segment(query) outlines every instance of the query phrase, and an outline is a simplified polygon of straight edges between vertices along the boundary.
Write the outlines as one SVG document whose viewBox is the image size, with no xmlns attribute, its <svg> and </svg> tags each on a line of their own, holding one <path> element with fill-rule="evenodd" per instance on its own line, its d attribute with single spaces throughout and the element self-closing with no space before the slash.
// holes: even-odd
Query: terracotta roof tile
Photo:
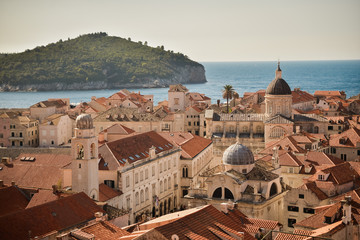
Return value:
<svg viewBox="0 0 360 240">
<path fill-rule="evenodd" d="M 341 95 L 340 91 L 315 91 L 314 94 L 314 96 L 341 96 Z"/>
<path fill-rule="evenodd" d="M 149 157 L 149 150 L 153 145 L 156 149 L 156 154 L 173 149 L 175 147 L 171 143 L 154 131 L 148 132 L 125 138 L 104 144 L 101 148 L 106 151 L 105 145 L 117 161 L 122 165 L 126 163 L 133 163 L 139 160 L 144 159 Z M 107 161 L 109 159 L 104 159 Z"/>
<path fill-rule="evenodd" d="M 29 200 L 22 191 L 22 190 L 18 188 L 15 186 L 12 186 L 8 187 L 0 188 L 0 216 L 2 216 L 25 209 L 27 205 L 29 202 Z"/>
<path fill-rule="evenodd" d="M 162 136 L 168 140 L 174 143 L 178 146 L 181 146 L 182 152 L 182 153 L 181 157 L 185 159 L 193 158 L 203 151 L 210 145 L 212 144 L 212 140 L 204 138 L 199 136 L 188 133 L 174 132 L 176 133 L 158 133 Z"/>
<path fill-rule="evenodd" d="M 71 194 L 61 193 L 55 194 L 54 195 L 53 190 L 45 190 L 39 189 L 37 193 L 34 194 L 26 208 L 28 208 L 44 204 L 48 202 L 54 201 L 65 197 L 73 195 Z"/>
<path fill-rule="evenodd" d="M 315 101 L 316 98 L 312 95 L 305 91 L 297 90 L 293 91 L 292 92 L 292 103 L 295 104 L 303 102 Z"/>
<path fill-rule="evenodd" d="M 30 237 L 41 236 L 53 231 L 57 231 L 73 227 L 95 218 L 94 213 L 99 212 L 105 212 L 91 200 L 84 192 L 44 204 L 16 212 L 12 214 L 0 217 L 0 235 L 2 240 L 13 239 L 21 240 L 22 239 L 29 239 L 29 231 L 31 231 Z"/>
<path fill-rule="evenodd" d="M 344 147 L 355 148 L 359 145 L 356 144 L 360 143 L 360 130 L 356 128 L 351 128 L 345 131 L 340 134 L 331 135 L 329 143 L 331 147 Z"/>
<path fill-rule="evenodd" d="M 323 200 L 328 198 L 328 197 L 322 190 L 317 187 L 316 182 L 311 182 L 304 184 L 301 188 L 303 189 L 307 189 L 314 193 L 318 198 L 318 199 Z"/>
<path fill-rule="evenodd" d="M 63 171 L 61 168 L 71 163 L 71 155 L 59 154 L 43 154 L 23 153 L 18 156 L 8 167 L 8 165 L 0 164 L 3 168 L 0 172 L 0 177 L 4 182 L 5 184 L 10 185 L 12 181 L 15 181 L 15 184 L 20 187 L 30 187 L 39 188 L 52 189 L 52 185 L 56 185 L 58 182 L 63 180 Z M 20 161 L 24 157 L 34 157 L 36 161 Z"/>
<path fill-rule="evenodd" d="M 244 240 L 256 239 L 243 229 L 238 223 L 233 220 L 228 216 L 219 211 L 211 205 L 208 205 L 203 207 L 199 210 L 178 219 L 172 222 L 156 228 L 154 228 L 169 240 L 173 234 L 177 234 L 180 239 L 186 239 L 186 234 L 192 232 L 201 236 L 208 239 L 219 239 L 207 228 L 209 227 L 221 230 L 214 223 L 219 223 L 238 232 L 244 232 Z"/>
<path fill-rule="evenodd" d="M 105 202 L 113 198 L 121 195 L 123 193 L 120 191 L 118 191 L 109 187 L 103 183 L 102 182 L 99 186 L 99 201 L 104 202 Z"/>
<path fill-rule="evenodd" d="M 309 237 L 313 232 L 311 231 L 296 229 L 293 232 L 293 234 L 281 233 L 280 233 L 276 236 L 275 240 L 297 240 L 308 239 L 308 235 Z"/>
<path fill-rule="evenodd" d="M 83 228 L 80 230 L 86 233 L 94 235 L 96 240 L 116 240 L 120 238 L 121 237 L 130 235 L 130 233 L 118 227 L 107 221 L 101 221 L 91 225 Z"/>
</svg>

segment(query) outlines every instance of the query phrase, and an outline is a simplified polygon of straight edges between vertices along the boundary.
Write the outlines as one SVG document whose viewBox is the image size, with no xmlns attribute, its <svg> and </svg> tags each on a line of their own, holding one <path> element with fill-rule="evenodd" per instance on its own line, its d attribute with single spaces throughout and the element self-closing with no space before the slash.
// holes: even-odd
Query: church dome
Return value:
<svg viewBox="0 0 360 240">
<path fill-rule="evenodd" d="M 251 151 L 245 146 L 241 144 L 237 143 L 235 143 L 227 148 L 224 153 L 223 156 L 223 162 L 224 164 L 233 165 L 247 165 L 254 164 L 254 157 Z"/>
<path fill-rule="evenodd" d="M 277 95 L 290 95 L 292 94 L 291 90 L 289 86 L 285 80 L 281 78 L 275 78 L 268 86 L 266 90 L 266 94 Z"/>
<path fill-rule="evenodd" d="M 90 114 L 80 114 L 76 119 L 76 128 L 81 129 L 92 129 L 93 127 L 93 120 Z"/>
</svg>

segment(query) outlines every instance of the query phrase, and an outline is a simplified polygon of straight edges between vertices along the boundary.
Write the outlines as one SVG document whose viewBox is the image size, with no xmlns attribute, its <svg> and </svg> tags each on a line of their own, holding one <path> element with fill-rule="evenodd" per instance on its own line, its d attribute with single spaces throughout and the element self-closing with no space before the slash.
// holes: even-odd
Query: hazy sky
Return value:
<svg viewBox="0 0 360 240">
<path fill-rule="evenodd" d="M 195 61 L 241 61 L 264 60 L 311 60 L 334 59 L 360 59 L 360 0 L 213 0 L 131 0 L 127 1 L 119 0 L 61 0 L 57 1 L 49 0 L 0 0 L 0 52 L 20 52 L 63 39 L 74 38 L 81 34 L 103 31 L 113 36 L 130 37 L 135 41 L 147 41 L 150 46 L 164 45 L 166 50 L 172 50 L 186 54 Z"/>
</svg>

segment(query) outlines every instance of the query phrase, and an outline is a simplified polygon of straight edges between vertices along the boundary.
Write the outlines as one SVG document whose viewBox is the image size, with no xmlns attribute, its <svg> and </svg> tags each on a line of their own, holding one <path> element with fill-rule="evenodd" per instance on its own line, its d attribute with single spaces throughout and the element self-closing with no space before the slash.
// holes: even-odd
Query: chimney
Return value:
<svg viewBox="0 0 360 240">
<path fill-rule="evenodd" d="M 16 185 L 14 180 L 13 182 L 12 180 L 11 185 L 11 186 L 15 186 Z"/>
<path fill-rule="evenodd" d="M 94 97 L 93 95 L 91 98 L 91 101 L 95 101 L 96 99 L 95 95 Z"/>
<path fill-rule="evenodd" d="M 220 105 L 220 100 L 218 98 L 217 103 L 218 108 Z"/>
<path fill-rule="evenodd" d="M 301 127 L 300 126 L 296 126 L 296 133 L 300 133 L 301 131 Z"/>
<path fill-rule="evenodd" d="M 2 180 L 0 180 L 0 187 L 4 187 L 4 181 Z"/>
<path fill-rule="evenodd" d="M 341 201 L 341 203 L 343 206 L 343 213 L 342 222 L 345 224 L 349 224 L 351 221 L 351 196 L 345 196 L 345 200 L 343 201 Z"/>
<path fill-rule="evenodd" d="M 223 213 L 227 214 L 228 212 L 228 207 L 227 203 L 221 203 L 220 205 L 220 209 Z"/>
</svg>

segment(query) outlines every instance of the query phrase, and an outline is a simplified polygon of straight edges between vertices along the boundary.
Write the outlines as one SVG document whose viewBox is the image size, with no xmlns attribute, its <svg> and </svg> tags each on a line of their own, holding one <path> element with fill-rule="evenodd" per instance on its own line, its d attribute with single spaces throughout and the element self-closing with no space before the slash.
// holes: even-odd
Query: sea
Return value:
<svg viewBox="0 0 360 240">
<path fill-rule="evenodd" d="M 279 64 L 282 70 L 282 76 L 289 85 L 291 89 L 299 88 L 312 94 L 317 90 L 338 90 L 345 91 L 348 97 L 356 95 L 360 93 L 360 60 L 335 60 L 331 61 L 284 61 Z M 234 89 L 241 96 L 246 92 L 254 92 L 261 89 L 266 89 L 269 83 L 274 79 L 277 66 L 277 62 L 253 61 L 255 62 L 201 62 L 205 67 L 207 82 L 200 84 L 183 84 L 192 92 L 203 93 L 212 99 L 212 103 L 216 103 L 219 98 L 221 102 L 226 102 L 222 97 L 223 85 L 232 85 Z M 0 108 L 27 108 L 36 103 L 51 98 L 70 98 L 70 102 L 73 104 L 90 101 L 92 96 L 98 97 L 108 97 L 122 89 L 100 89 L 102 90 L 66 91 L 24 92 L 0 92 Z M 168 98 L 168 88 L 139 88 L 127 90 L 138 92 L 142 94 L 153 94 L 155 104 Z"/>
</svg>

